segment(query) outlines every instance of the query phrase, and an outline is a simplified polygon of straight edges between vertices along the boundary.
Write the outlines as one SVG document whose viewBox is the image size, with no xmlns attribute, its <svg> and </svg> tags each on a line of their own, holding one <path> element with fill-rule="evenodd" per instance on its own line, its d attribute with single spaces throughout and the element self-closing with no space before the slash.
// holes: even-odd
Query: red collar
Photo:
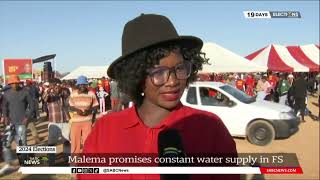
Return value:
<svg viewBox="0 0 320 180">
<path fill-rule="evenodd" d="M 132 128 L 139 125 L 144 126 L 147 128 L 151 128 L 147 126 L 143 123 L 143 122 L 139 117 L 137 111 L 137 107 L 136 105 L 128 109 L 128 116 L 131 117 L 127 119 L 125 124 L 124 125 L 124 129 L 127 129 Z M 181 102 L 170 112 L 170 114 L 162 120 L 161 121 L 159 124 L 152 128 L 150 129 L 162 129 L 168 127 L 174 119 L 177 114 L 176 112 L 182 108 L 183 106 Z"/>
</svg>

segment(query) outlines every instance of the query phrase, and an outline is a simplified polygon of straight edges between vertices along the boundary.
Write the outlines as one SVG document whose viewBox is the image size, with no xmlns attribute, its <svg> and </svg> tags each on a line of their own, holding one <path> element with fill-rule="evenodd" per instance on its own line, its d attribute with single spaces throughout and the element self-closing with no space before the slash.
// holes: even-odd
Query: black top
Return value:
<svg viewBox="0 0 320 180">
<path fill-rule="evenodd" d="M 28 91 L 24 89 L 23 89 L 16 91 L 15 91 L 11 89 L 6 92 L 5 93 L 3 97 L 3 116 L 9 118 L 12 124 L 21 125 L 24 118 L 30 118 L 31 113 L 29 113 L 34 111 L 34 107 L 32 99 Z M 29 110 L 27 113 L 28 104 L 29 106 Z"/>
<path fill-rule="evenodd" d="M 292 87 L 292 95 L 296 98 L 305 98 L 307 95 L 307 90 L 308 84 L 306 80 L 302 78 L 300 78 L 296 79 L 293 83 L 291 89 Z"/>
</svg>

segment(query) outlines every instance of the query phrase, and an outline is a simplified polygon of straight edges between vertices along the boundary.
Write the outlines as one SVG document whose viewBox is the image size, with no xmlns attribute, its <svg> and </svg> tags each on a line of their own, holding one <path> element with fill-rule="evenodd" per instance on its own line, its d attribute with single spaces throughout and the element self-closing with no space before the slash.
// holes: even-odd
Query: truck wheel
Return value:
<svg viewBox="0 0 320 180">
<path fill-rule="evenodd" d="M 247 138 L 250 143 L 261 146 L 264 146 L 270 143 L 275 137 L 275 131 L 273 127 L 269 122 L 262 120 L 258 120 L 256 121 L 255 121 L 250 124 L 249 125 L 247 129 Z"/>
</svg>

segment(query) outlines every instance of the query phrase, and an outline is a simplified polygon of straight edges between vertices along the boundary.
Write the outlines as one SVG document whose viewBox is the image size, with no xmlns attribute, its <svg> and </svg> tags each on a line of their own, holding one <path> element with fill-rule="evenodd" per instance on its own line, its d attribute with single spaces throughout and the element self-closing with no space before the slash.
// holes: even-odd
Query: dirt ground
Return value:
<svg viewBox="0 0 320 180">
<path fill-rule="evenodd" d="M 300 124 L 299 131 L 288 139 L 278 140 L 273 141 L 272 143 L 266 146 L 256 146 L 249 143 L 246 139 L 236 138 L 235 139 L 237 147 L 239 153 L 285 153 L 296 153 L 303 171 L 303 174 L 299 175 L 269 175 L 271 174 L 263 175 L 242 175 L 240 179 L 260 179 L 258 180 L 269 179 L 319 179 L 319 121 L 313 121 L 310 117 L 306 117 L 306 122 Z M 7 176 L 0 177 L 0 179 L 16 179 L 31 180 L 44 179 L 48 180 L 73 179 L 70 175 L 57 175 L 53 174 L 47 175 L 27 175 L 16 172 L 11 173 L 6 175 Z M 43 145 L 45 145 L 47 141 L 47 123 L 40 120 L 36 125 L 42 139 Z M 319 111 L 319 106 L 317 103 L 317 97 L 309 97 L 308 107 L 313 115 L 318 115 Z M 28 133 L 28 144 L 34 144 L 34 142 L 30 136 L 30 133 Z M 62 147 L 60 144 L 58 147 L 58 152 L 62 152 Z M 1 168 L 4 164 L 1 159 L 0 161 L 0 166 Z"/>
<path fill-rule="evenodd" d="M 255 176 L 255 178 L 260 179 L 319 179 L 319 121 L 314 121 L 308 116 L 304 119 L 308 122 L 301 123 L 299 127 L 299 131 L 288 139 L 280 140 L 275 140 L 270 144 L 266 146 L 257 146 L 250 144 L 247 140 L 243 139 L 235 139 L 237 145 L 237 149 L 239 153 L 278 153 L 296 153 L 301 167 L 303 171 L 303 174 L 295 175 L 274 175 L 269 174 L 262 176 Z M 309 97 L 310 101 L 308 103 L 308 107 L 312 114 L 318 116 L 319 110 L 319 106 L 317 106 L 317 98 L 313 97 Z M 248 175 L 246 179 L 251 179 L 253 175 Z"/>
</svg>

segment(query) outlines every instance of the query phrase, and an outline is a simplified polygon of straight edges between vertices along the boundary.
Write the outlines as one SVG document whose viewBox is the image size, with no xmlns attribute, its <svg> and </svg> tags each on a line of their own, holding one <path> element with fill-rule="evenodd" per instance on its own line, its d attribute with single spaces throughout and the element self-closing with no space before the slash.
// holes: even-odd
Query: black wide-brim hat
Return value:
<svg viewBox="0 0 320 180">
<path fill-rule="evenodd" d="M 124 60 L 129 56 L 139 51 L 155 46 L 162 44 L 169 43 L 178 44 L 182 46 L 187 48 L 201 50 L 203 43 L 201 39 L 197 37 L 191 36 L 179 36 L 174 26 L 171 22 L 167 17 L 161 15 L 151 14 L 141 14 L 140 16 L 126 23 L 122 36 L 122 55 L 113 62 L 109 67 L 107 73 L 110 78 L 115 78 L 114 66 L 120 62 Z"/>
</svg>

